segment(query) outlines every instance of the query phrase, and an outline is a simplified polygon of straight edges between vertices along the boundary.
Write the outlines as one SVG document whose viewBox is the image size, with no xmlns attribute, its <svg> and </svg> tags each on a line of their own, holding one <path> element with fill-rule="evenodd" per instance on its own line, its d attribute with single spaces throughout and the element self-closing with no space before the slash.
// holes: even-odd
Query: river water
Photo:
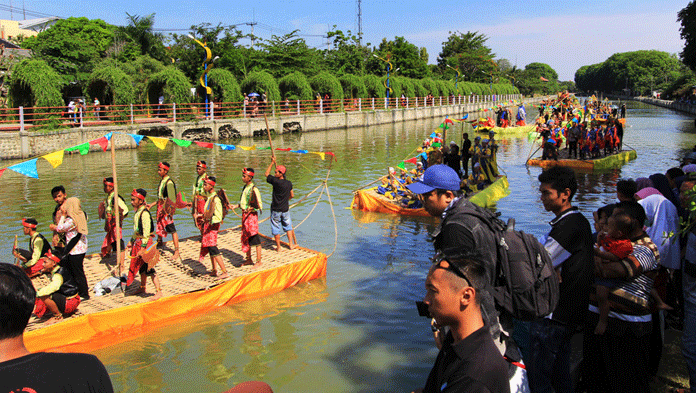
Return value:
<svg viewBox="0 0 696 393">
<path fill-rule="evenodd" d="M 425 239 L 435 220 L 350 211 L 351 191 L 387 172 L 385 168 L 413 155 L 413 148 L 439 125 L 441 118 L 393 125 L 275 137 L 274 147 L 335 152 L 339 162 L 332 164 L 329 185 L 338 225 L 338 240 L 335 253 L 329 258 L 327 277 L 297 286 L 267 297 L 226 307 L 201 315 L 193 315 L 187 322 L 163 327 L 145 335 L 95 352 L 107 367 L 117 392 L 223 391 L 244 380 L 263 380 L 279 392 L 345 392 L 408 391 L 423 385 L 437 353 L 432 341 L 427 319 L 419 317 L 413 303 L 424 295 L 424 281 L 433 247 Z M 85 156 L 66 156 L 63 164 L 54 170 L 42 159 L 38 165 L 39 179 L 31 179 L 7 170 L 0 180 L 0 242 L 4 262 L 9 262 L 13 236 L 19 233 L 22 245 L 28 240 L 21 234 L 20 218 L 32 216 L 40 220 L 39 230 L 45 234 L 54 204 L 49 191 L 56 184 L 64 184 L 70 196 L 79 196 L 89 216 L 90 251 L 96 253 L 103 237 L 96 210 L 103 195 L 100 179 L 111 174 L 109 154 L 91 153 Z M 579 189 L 574 201 L 590 220 L 592 210 L 615 200 L 615 183 L 620 178 L 647 176 L 675 166 L 680 158 L 696 144 L 696 132 L 691 118 L 668 110 L 629 101 L 625 146 L 637 149 L 638 159 L 616 170 L 598 174 L 579 174 Z M 171 175 L 186 192 L 195 178 L 195 161 L 207 160 L 211 171 L 233 200 L 242 188 L 240 168 L 252 166 L 261 175 L 270 161 L 269 151 L 221 151 L 195 147 L 181 148 L 170 143 L 164 151 L 149 143 L 134 150 L 116 151 L 120 188 L 128 190 L 141 186 L 153 194 L 158 182 L 156 162 L 167 159 L 172 165 Z M 536 235 L 546 234 L 552 216 L 543 210 L 537 191 L 539 168 L 523 165 L 533 147 L 525 136 L 500 136 L 498 163 L 509 178 L 511 194 L 496 204 L 503 218 L 515 217 L 518 228 Z M 300 155 L 279 152 L 279 162 L 286 165 L 298 198 L 308 193 L 327 175 L 328 163 L 315 155 Z M 334 248 L 333 218 L 325 196 L 304 224 L 296 230 L 300 245 L 327 253 Z M 175 218 L 181 237 L 193 235 L 195 228 L 183 213 Z M 315 203 L 308 201 L 292 210 L 293 222 L 298 223 L 307 216 Z M 270 187 L 259 178 L 259 186 L 266 201 L 270 201 Z M 271 224 L 265 223 L 260 230 L 269 235 Z M 238 224 L 235 216 L 228 218 L 227 226 Z M 267 146 L 267 141 L 257 140 L 257 146 Z"/>
</svg>

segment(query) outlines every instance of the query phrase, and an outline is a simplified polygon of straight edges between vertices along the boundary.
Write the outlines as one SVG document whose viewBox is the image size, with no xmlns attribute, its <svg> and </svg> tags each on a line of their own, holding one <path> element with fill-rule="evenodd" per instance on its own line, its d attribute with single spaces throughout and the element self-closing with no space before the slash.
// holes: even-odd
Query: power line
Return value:
<svg viewBox="0 0 696 393">
<path fill-rule="evenodd" d="M 7 11 L 12 14 L 15 12 L 20 12 L 26 15 L 33 16 L 39 18 L 57 16 L 55 15 L 49 14 L 37 11 L 28 10 L 23 7 L 21 8 L 12 6 L 11 2 L 10 4 L 0 4 L 0 11 Z"/>
</svg>

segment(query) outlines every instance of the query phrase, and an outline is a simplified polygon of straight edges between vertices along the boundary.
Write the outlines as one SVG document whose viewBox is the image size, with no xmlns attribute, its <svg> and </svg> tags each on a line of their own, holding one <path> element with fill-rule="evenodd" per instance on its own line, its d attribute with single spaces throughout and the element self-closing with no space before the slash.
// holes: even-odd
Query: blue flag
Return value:
<svg viewBox="0 0 696 393">
<path fill-rule="evenodd" d="M 133 134 L 127 134 L 129 135 L 133 138 L 137 146 L 138 146 L 144 137 L 143 135 Z"/>
<path fill-rule="evenodd" d="M 37 158 L 27 161 L 8 167 L 10 169 L 16 172 L 26 176 L 38 179 L 38 174 L 36 166 Z"/>
<path fill-rule="evenodd" d="M 216 144 L 223 150 L 236 150 L 236 146 L 232 145 L 220 144 Z"/>
</svg>

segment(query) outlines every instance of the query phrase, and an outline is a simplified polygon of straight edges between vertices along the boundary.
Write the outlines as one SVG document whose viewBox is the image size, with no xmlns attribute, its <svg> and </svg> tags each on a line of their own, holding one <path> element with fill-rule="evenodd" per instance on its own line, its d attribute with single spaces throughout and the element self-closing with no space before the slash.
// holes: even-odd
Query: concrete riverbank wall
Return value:
<svg viewBox="0 0 696 393">
<path fill-rule="evenodd" d="M 61 129 L 54 131 L 14 131 L 0 133 L 0 160 L 31 158 L 98 139 L 110 132 L 169 137 L 181 139 L 216 141 L 225 139 L 233 130 L 244 138 L 254 137 L 254 132 L 266 130 L 264 117 L 256 118 L 243 118 L 221 119 L 187 122 L 173 122 L 70 128 Z M 283 115 L 268 117 L 269 128 L 277 133 L 288 132 L 289 129 L 299 129 L 303 132 L 373 126 L 429 118 L 442 118 L 449 116 L 460 118 L 468 113 L 471 119 L 482 115 L 481 109 L 491 108 L 501 103 L 509 104 L 509 100 L 516 100 L 528 104 L 537 102 L 547 97 L 522 98 L 518 95 L 502 96 L 500 101 L 484 101 L 480 102 L 393 109 L 352 111 L 346 112 L 317 114 Z M 117 149 L 133 148 L 138 147 L 131 136 L 114 134 L 114 142 Z M 92 145 L 91 150 L 97 151 L 101 149 L 98 145 Z"/>
<path fill-rule="evenodd" d="M 648 97 L 634 97 L 633 100 L 650 104 L 662 107 L 671 109 L 682 112 L 696 115 L 696 106 L 685 103 L 681 103 L 669 100 L 664 100 Z"/>
</svg>

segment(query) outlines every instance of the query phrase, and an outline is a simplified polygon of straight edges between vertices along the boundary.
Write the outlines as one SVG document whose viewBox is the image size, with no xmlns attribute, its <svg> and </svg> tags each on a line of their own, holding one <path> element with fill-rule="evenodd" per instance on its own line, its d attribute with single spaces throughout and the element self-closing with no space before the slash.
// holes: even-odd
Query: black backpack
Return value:
<svg viewBox="0 0 696 393">
<path fill-rule="evenodd" d="M 497 260 L 492 293 L 497 305 L 517 319 L 524 320 L 532 320 L 546 316 L 553 312 L 559 300 L 559 279 L 553 267 L 549 254 L 542 244 L 532 235 L 514 229 L 515 219 L 510 219 L 507 225 L 493 213 L 485 209 L 474 209 L 466 208 L 463 213 L 474 216 L 487 225 L 495 237 L 495 242 L 497 246 Z"/>
</svg>

